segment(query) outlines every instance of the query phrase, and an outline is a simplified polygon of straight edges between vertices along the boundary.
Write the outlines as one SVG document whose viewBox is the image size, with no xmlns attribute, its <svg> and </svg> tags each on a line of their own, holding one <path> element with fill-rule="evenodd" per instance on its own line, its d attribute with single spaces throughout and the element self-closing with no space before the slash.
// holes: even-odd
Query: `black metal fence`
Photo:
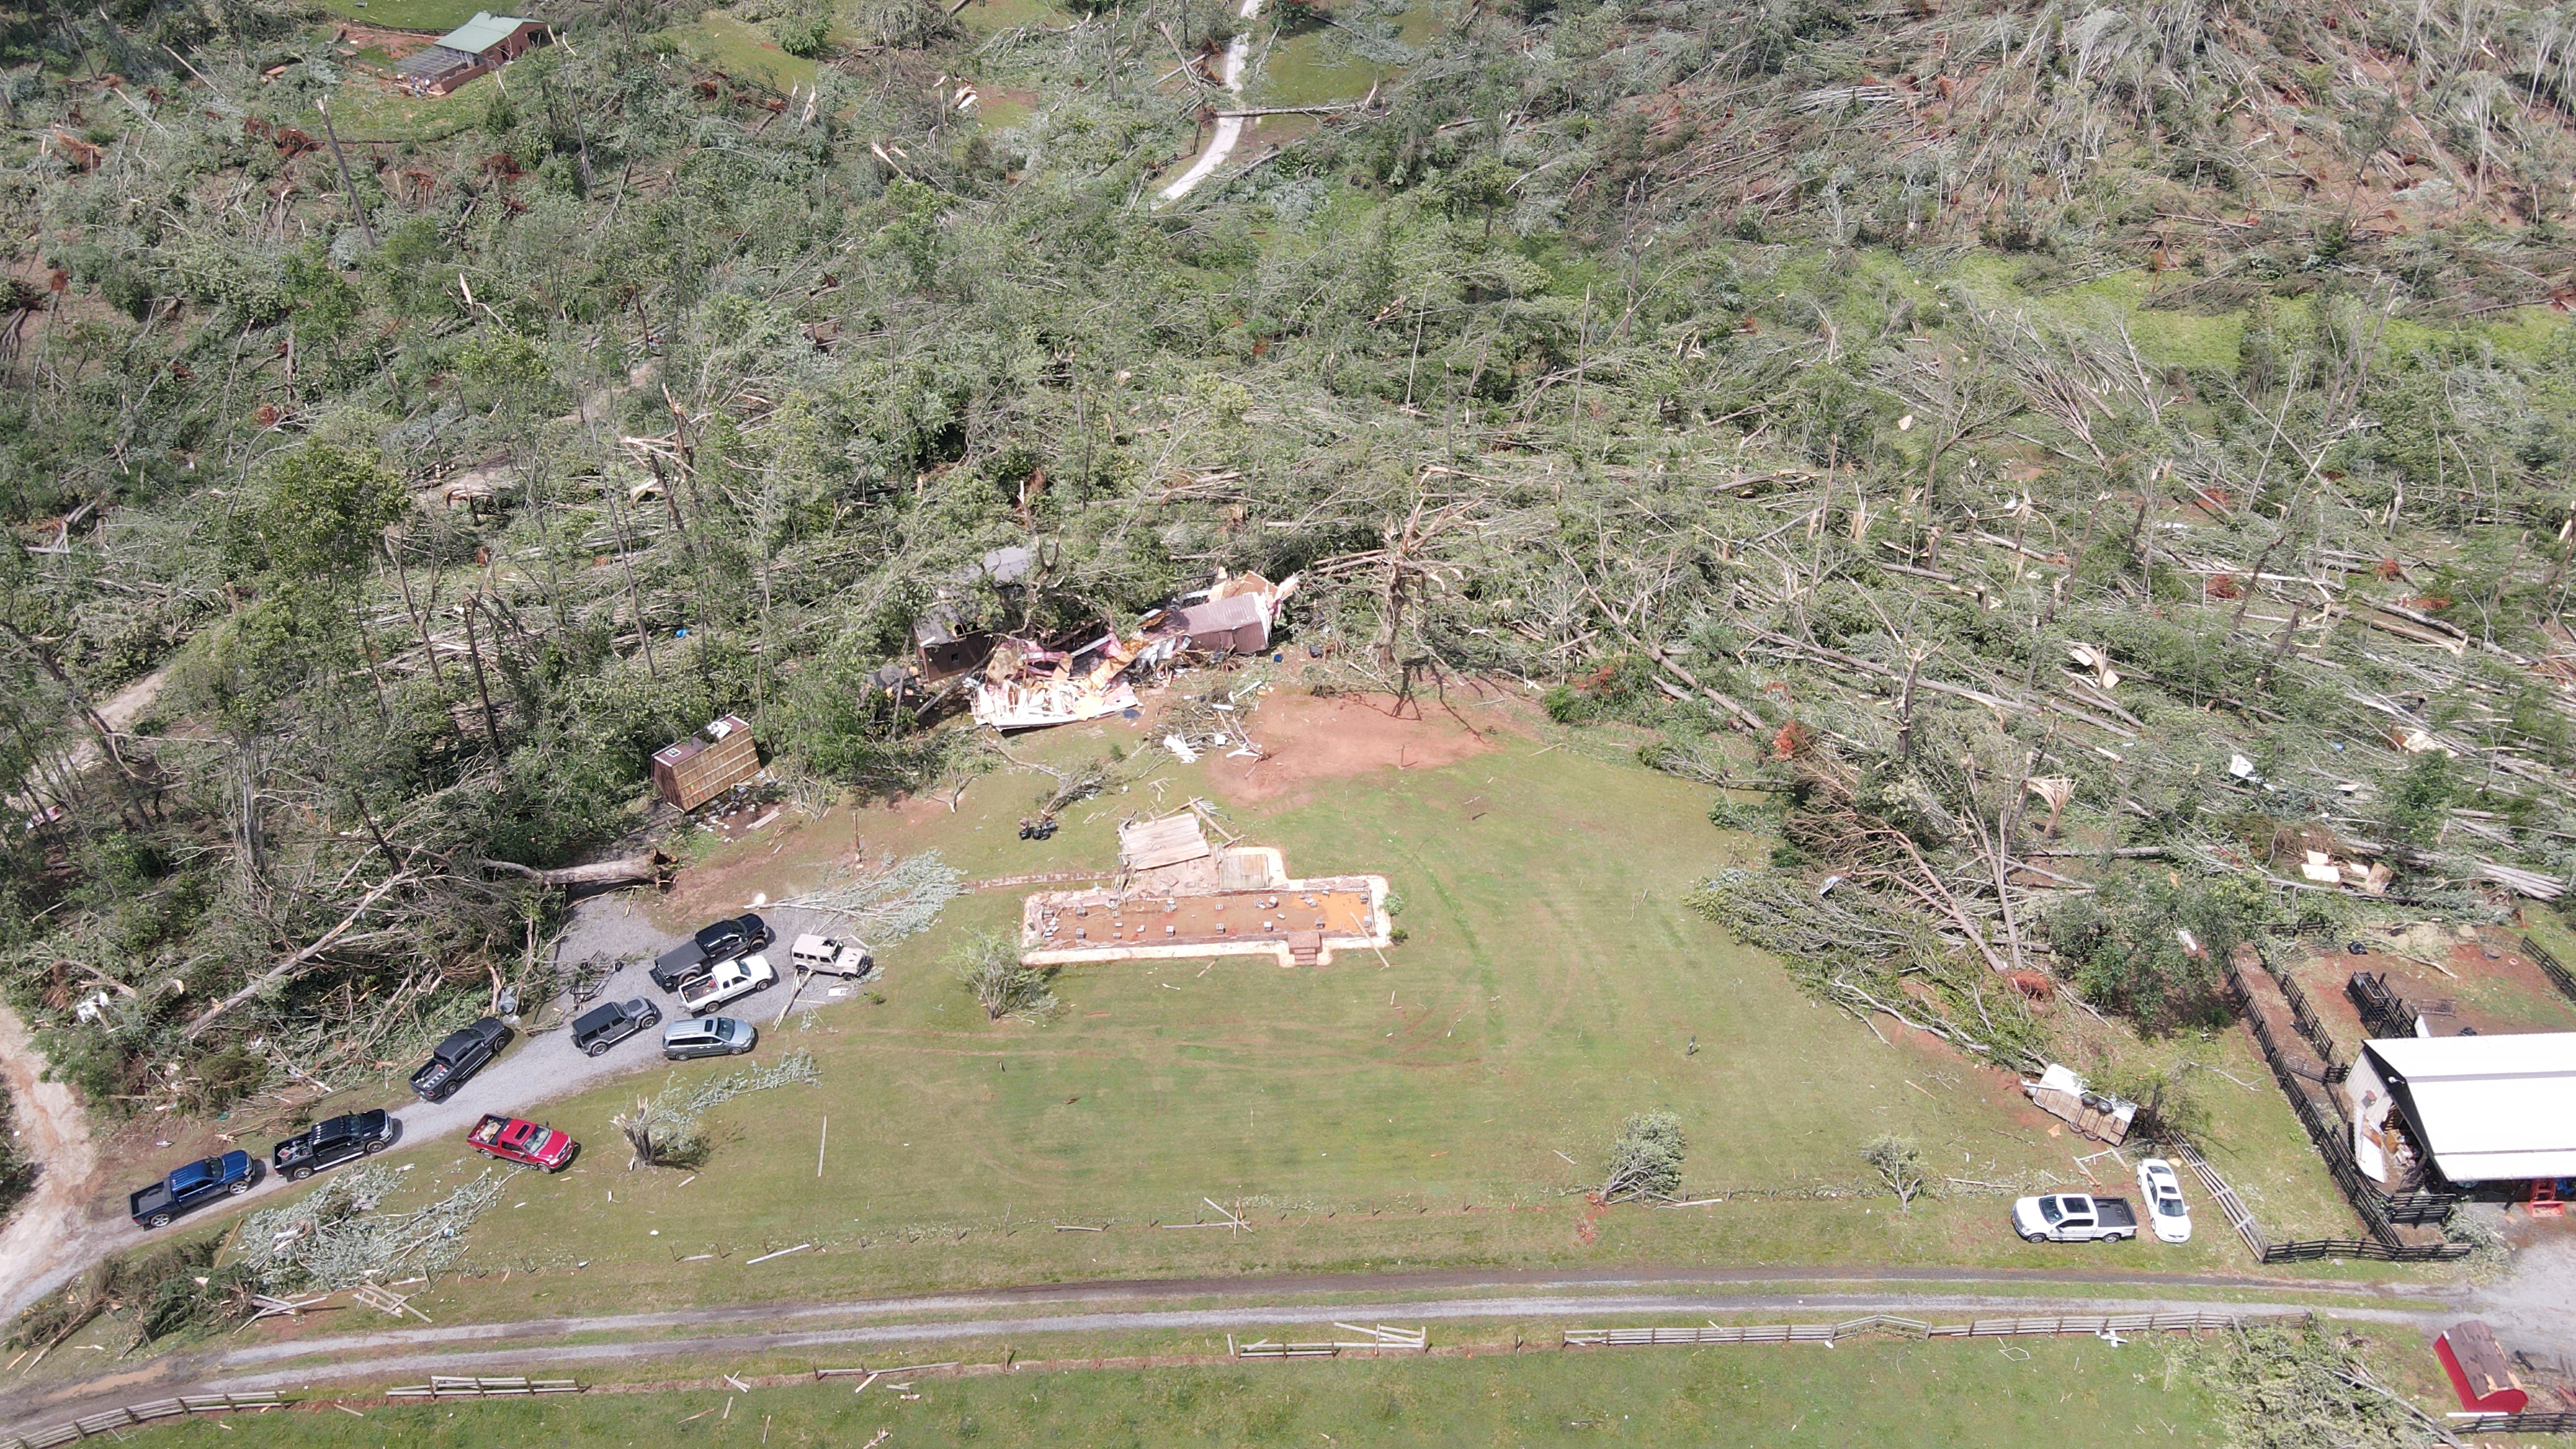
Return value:
<svg viewBox="0 0 2576 1449">
<path fill-rule="evenodd" d="M 2376 1241 L 2354 1239 L 2350 1240 L 2302 1240 L 2267 1244 L 2260 1261 L 2268 1263 L 2350 1258 L 2403 1263 L 2457 1260 L 2470 1251 L 2466 1245 L 2452 1243 L 2387 1245 Z"/>
<path fill-rule="evenodd" d="M 2294 978 L 2274 966 L 2270 960 L 2258 954 L 2266 972 L 2281 992 L 2291 1011 L 2295 1028 L 2317 1053 L 2324 1070 L 2321 1081 L 2328 1085 L 2339 1084 L 2348 1077 L 2352 1064 L 2340 1060 L 2334 1040 L 2314 1011 L 2303 991 Z"/>
<path fill-rule="evenodd" d="M 2353 1240 L 2319 1240 L 2268 1244 L 2262 1255 L 2265 1262 L 2360 1256 L 2387 1261 L 2410 1262 L 2455 1260 L 2469 1254 L 2468 1244 L 2409 1244 L 2394 1231 L 2399 1224 L 2428 1225 L 2446 1223 L 2459 1197 L 2444 1193 L 2412 1193 L 2397 1197 L 2386 1193 L 2359 1171 L 2347 1139 L 2348 1127 L 2339 1116 L 2330 1117 L 2292 1069 L 2262 1012 L 2256 1009 L 2241 973 L 2232 960 L 2227 968 L 2230 985 L 2245 1009 L 2245 1018 L 2266 1061 L 2335 1182 L 2375 1241 L 2367 1252 L 2354 1249 Z"/>
<path fill-rule="evenodd" d="M 2347 982 L 2346 995 L 2358 1011 L 2367 1035 L 2373 1039 L 2413 1038 L 2419 1034 L 2420 1013 L 2388 987 L 2382 975 L 2356 971 Z"/>
<path fill-rule="evenodd" d="M 2549 950 L 2526 934 L 2520 942 L 2523 953 L 2534 961 L 2557 989 L 2572 1003 L 2576 1003 L 2576 975 Z"/>
</svg>

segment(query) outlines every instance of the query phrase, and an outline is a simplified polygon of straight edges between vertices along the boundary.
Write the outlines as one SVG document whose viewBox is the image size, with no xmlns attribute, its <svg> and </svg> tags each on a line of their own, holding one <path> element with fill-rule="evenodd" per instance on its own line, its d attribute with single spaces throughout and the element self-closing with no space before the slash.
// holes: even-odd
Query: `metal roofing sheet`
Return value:
<svg viewBox="0 0 2576 1449">
<path fill-rule="evenodd" d="M 2414 1120 L 2441 1171 L 2456 1183 L 2576 1176 L 2576 1033 L 2523 1033 L 2440 1038 L 2372 1040 L 2365 1047 L 2386 1070 L 2381 1075 L 2400 1080 Z"/>
<path fill-rule="evenodd" d="M 472 19 L 440 38 L 437 44 L 476 56 L 511 36 L 519 27 L 533 22 L 521 17 L 492 15 L 488 12 L 477 12 Z"/>
</svg>

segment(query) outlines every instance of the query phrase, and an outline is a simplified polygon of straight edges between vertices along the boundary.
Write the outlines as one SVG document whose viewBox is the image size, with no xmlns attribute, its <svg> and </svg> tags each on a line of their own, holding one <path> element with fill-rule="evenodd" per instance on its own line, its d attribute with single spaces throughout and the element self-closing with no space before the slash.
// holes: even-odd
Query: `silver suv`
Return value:
<svg viewBox="0 0 2576 1449">
<path fill-rule="evenodd" d="M 663 1051 L 666 1059 L 677 1061 L 700 1057 L 739 1054 L 752 1050 L 759 1037 L 755 1027 L 738 1019 L 719 1017 L 681 1019 L 665 1028 L 663 1034 Z"/>
</svg>

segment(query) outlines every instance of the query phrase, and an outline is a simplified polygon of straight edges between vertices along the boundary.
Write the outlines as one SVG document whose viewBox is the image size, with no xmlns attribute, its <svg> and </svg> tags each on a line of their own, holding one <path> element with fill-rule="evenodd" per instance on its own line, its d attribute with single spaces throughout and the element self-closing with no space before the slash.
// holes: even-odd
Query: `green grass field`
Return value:
<svg viewBox="0 0 2576 1449">
<path fill-rule="evenodd" d="M 609 1118 L 666 1079 L 656 1068 L 537 1113 L 591 1146 L 562 1176 L 525 1176 L 475 1231 L 466 1279 L 436 1283 L 421 1302 L 440 1321 L 1090 1278 L 1485 1265 L 1928 1263 L 2248 1271 L 2246 1253 L 2212 1212 L 2190 1246 L 2031 1247 L 2004 1232 L 1999 1195 L 1942 1196 L 1904 1213 L 1870 1186 L 1861 1146 L 1885 1131 L 1916 1137 L 1933 1174 L 1994 1181 L 2044 1169 L 2078 1182 L 2080 1142 L 2023 1102 L 2013 1078 L 1813 1005 L 1772 961 L 1742 949 L 1681 905 L 1706 870 L 1767 848 L 1707 824 L 1708 792 L 1619 759 L 1615 738 L 1500 730 L 1490 751 L 1448 764 L 1327 779 L 1231 809 L 1236 829 L 1284 848 L 1295 872 L 1384 871 L 1402 900 L 1403 944 L 1297 972 L 1254 958 L 1076 967 L 1055 983 L 1066 1008 L 1051 1025 L 990 1024 L 940 960 L 966 934 L 1015 924 L 1018 891 L 961 896 L 931 934 L 884 951 L 883 1005 L 854 994 L 775 1028 L 762 1050 L 812 1049 L 822 1083 L 744 1097 L 715 1112 L 723 1140 L 704 1172 L 630 1171 Z M 971 784 L 953 815 L 937 802 L 833 815 L 795 835 L 718 846 L 654 912 L 669 928 L 809 885 L 856 830 L 872 852 L 935 849 L 976 878 L 1110 862 L 1118 815 L 1243 794 L 1228 777 L 1168 764 L 1129 794 L 1075 808 L 1062 835 L 1040 846 L 1014 839 L 1035 777 L 1000 773 Z M 2213 1087 L 2223 1165 L 2276 1234 L 2351 1231 L 2332 1189 L 2239 1033 L 2170 1044 L 2255 1085 Z M 1664 1106 L 1680 1114 L 1691 1140 L 1686 1192 L 1730 1201 L 1682 1210 L 1587 1206 L 1608 1141 L 1625 1115 Z M 396 1154 L 423 1167 L 405 1198 L 438 1190 L 482 1168 L 450 1142 Z M 1066 759 L 1137 740 L 1125 726 L 1015 745 Z M 1153 1227 L 1213 1219 L 1201 1198 L 1244 1205 L 1253 1233 Z M 803 1241 L 816 1249 L 755 1267 L 742 1260 Z"/>
<path fill-rule="evenodd" d="M 505 6 L 497 10 L 491 0 L 323 0 L 322 8 L 335 15 L 369 25 L 395 29 L 443 33 L 471 20 L 477 12 L 510 13 Z"/>
<path fill-rule="evenodd" d="M 879 1384 L 858 1397 L 843 1382 L 734 1395 L 724 1390 L 363 1409 L 363 1419 L 321 1405 L 238 1424 L 261 1444 L 286 1448 L 434 1443 L 454 1449 L 528 1445 L 869 1445 L 883 1429 L 887 1448 L 933 1444 L 1163 1445 L 1455 1445 L 1597 1443 L 1648 1445 L 1895 1444 L 1933 1446 L 2132 1441 L 2187 1445 L 2219 1443 L 2214 1408 L 2191 1374 L 2171 1370 L 2167 1345 L 2137 1344 L 2115 1350 L 2090 1340 L 2032 1341 L 2002 1354 L 1990 1343 L 1852 1343 L 1833 1349 L 1771 1347 L 1553 1352 L 1400 1361 L 1232 1364 L 914 1379 L 909 1400 Z M 244 1434 L 196 1421 L 167 1431 L 167 1443 L 240 1444 Z"/>
</svg>

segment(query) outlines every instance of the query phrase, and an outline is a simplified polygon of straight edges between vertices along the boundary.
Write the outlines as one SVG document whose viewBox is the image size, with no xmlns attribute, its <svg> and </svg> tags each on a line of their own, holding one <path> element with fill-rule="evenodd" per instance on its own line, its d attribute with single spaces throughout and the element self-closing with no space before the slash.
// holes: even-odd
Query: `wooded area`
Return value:
<svg viewBox="0 0 2576 1449">
<path fill-rule="evenodd" d="M 2551 309 L 2569 297 L 2570 29 L 2559 10 L 2459 5 L 1851 8 L 1696 0 L 1440 5 L 1418 45 L 1358 5 L 1347 24 L 1402 76 L 1168 207 L 1147 194 L 1198 139 L 1201 57 L 1247 22 L 1197 0 L 1069 8 L 984 32 L 916 0 L 789 14 L 821 62 L 802 96 L 689 61 L 667 38 L 695 7 L 627 0 L 550 15 L 564 36 L 417 121 L 369 89 L 318 10 L 129 0 L 97 11 L 0 11 L 9 315 L 0 333 L 0 704 L 13 797 L 0 972 L 94 1104 L 216 1106 L 271 1083 L 376 1072 L 509 989 L 536 999 L 563 885 L 650 875 L 672 819 L 646 808 L 650 754 L 728 712 L 751 722 L 780 777 L 871 797 L 928 788 L 986 754 L 952 694 L 889 687 L 934 589 L 1005 544 L 1036 550 L 1009 627 L 1034 638 L 1118 629 L 1219 569 L 1305 579 L 1283 637 L 1313 683 L 1428 699 L 1470 674 L 1543 690 L 1557 718 L 1644 727 L 1644 763 L 1735 790 L 1718 823 L 1780 831 L 1772 869 L 1712 881 L 1705 907 L 1858 1013 L 1890 1012 L 2007 1059 L 2035 1040 L 2024 1002 L 2062 989 L 2156 1029 L 2214 1014 L 2226 950 L 2248 930 L 2387 896 L 2467 920 L 2557 899 L 2570 875 L 2568 561 L 2576 335 Z M 1009 125 L 960 110 L 967 75 L 1035 97 Z"/>
</svg>

